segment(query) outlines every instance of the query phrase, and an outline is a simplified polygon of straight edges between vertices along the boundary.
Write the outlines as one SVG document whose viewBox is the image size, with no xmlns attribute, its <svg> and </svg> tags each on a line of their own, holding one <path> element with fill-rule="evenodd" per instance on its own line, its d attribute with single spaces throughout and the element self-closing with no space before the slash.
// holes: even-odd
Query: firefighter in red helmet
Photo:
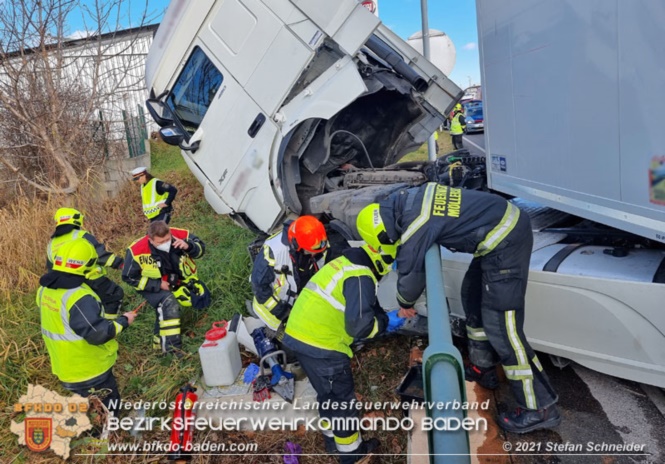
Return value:
<svg viewBox="0 0 665 464">
<path fill-rule="evenodd" d="M 328 236 L 324 226 L 315 216 L 305 215 L 293 221 L 287 221 L 280 232 L 267 238 L 255 259 L 250 279 L 254 296 L 252 307 L 255 314 L 272 330 L 276 331 L 282 321 L 286 320 L 296 297 L 315 273 L 330 259 L 340 255 L 342 250 L 330 250 Z"/>
</svg>

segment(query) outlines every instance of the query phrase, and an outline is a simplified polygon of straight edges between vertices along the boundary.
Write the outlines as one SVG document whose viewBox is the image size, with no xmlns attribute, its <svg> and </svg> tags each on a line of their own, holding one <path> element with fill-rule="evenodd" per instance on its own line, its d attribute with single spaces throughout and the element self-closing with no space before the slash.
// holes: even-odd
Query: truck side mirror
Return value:
<svg viewBox="0 0 665 464">
<path fill-rule="evenodd" d="M 160 135 L 163 141 L 169 145 L 178 146 L 184 141 L 185 135 L 181 129 L 176 126 L 170 125 L 172 126 L 162 127 L 159 131 Z"/>
<path fill-rule="evenodd" d="M 169 125 L 173 123 L 172 119 L 166 110 L 164 104 L 160 100 L 154 99 L 148 99 L 146 102 L 146 106 L 150 114 L 155 122 L 162 128 Z"/>
<path fill-rule="evenodd" d="M 184 131 L 175 125 L 164 127 L 159 130 L 160 135 L 163 141 L 168 144 L 173 146 L 177 146 L 183 150 L 190 151 L 194 154 L 198 149 L 201 142 L 197 141 L 188 146 L 183 145 L 184 140 L 185 142 L 186 135 Z"/>
</svg>

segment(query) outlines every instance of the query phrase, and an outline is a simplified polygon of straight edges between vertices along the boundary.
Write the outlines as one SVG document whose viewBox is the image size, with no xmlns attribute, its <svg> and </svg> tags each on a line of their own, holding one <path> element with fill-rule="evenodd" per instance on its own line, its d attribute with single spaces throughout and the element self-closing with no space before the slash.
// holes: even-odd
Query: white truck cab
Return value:
<svg viewBox="0 0 665 464">
<path fill-rule="evenodd" d="M 148 107 L 166 142 L 180 145 L 186 163 L 204 187 L 205 198 L 219 214 L 227 214 L 248 228 L 266 233 L 277 227 L 286 215 L 311 212 L 310 200 L 318 195 L 346 188 L 344 175 L 351 170 L 357 179 L 359 171 L 389 166 L 420 145 L 434 132 L 463 92 L 440 71 L 386 27 L 356 0 L 199 0 L 192 2 L 173 0 L 157 32 L 147 60 L 146 79 L 150 95 Z"/>
<path fill-rule="evenodd" d="M 535 239 L 527 297 L 526 333 L 535 349 L 613 375 L 665 388 L 665 315 L 661 306 L 665 296 L 665 166 L 664 137 L 658 118 L 650 118 L 665 100 L 665 92 L 654 92 L 650 99 L 635 99 L 634 87 L 646 79 L 655 90 L 665 62 L 657 39 L 664 10 L 650 3 L 634 10 L 611 2 L 513 2 L 499 6 L 495 0 L 477 0 L 487 157 L 454 152 L 430 164 L 390 166 L 422 143 L 438 127 L 463 92 L 355 0 L 173 0 L 156 35 L 147 62 L 148 107 L 165 141 L 180 146 L 187 164 L 204 187 L 206 199 L 218 213 L 228 214 L 244 227 L 263 232 L 273 231 L 286 215 L 323 214 L 352 239 L 355 216 L 362 207 L 394 189 L 433 180 L 470 188 L 488 186 L 495 191 L 524 198 L 518 206 L 531 216 Z M 449 307 L 458 333 L 464 335 L 460 287 L 472 255 L 444 252 L 442 262 Z M 593 90 L 591 100 L 604 111 L 592 118 L 579 107 L 579 89 Z M 382 293 L 395 292 L 388 275 Z"/>
</svg>

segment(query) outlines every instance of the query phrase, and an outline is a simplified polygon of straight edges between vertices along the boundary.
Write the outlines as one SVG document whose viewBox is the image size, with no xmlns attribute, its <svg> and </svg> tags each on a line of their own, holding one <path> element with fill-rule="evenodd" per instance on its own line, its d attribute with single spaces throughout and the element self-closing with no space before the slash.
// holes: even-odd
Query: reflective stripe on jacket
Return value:
<svg viewBox="0 0 665 464">
<path fill-rule="evenodd" d="M 162 279 L 162 273 L 157 264 L 157 260 L 152 256 L 148 236 L 146 236 L 132 243 L 128 250 L 128 259 L 131 255 L 132 262 L 136 264 L 140 267 L 140 279 L 135 283 L 130 281 L 133 276 L 126 275 L 133 269 L 130 263 L 126 261 L 125 270 L 123 273 L 123 280 L 135 286 L 137 290 L 141 291 L 145 290 L 150 279 Z M 186 251 L 179 256 L 179 269 L 180 277 L 183 282 L 190 280 L 198 279 L 197 274 L 197 267 L 195 262 Z M 170 228 L 170 232 L 173 237 L 186 241 L 189 237 L 189 231 L 184 229 Z M 200 247 L 196 242 L 193 246 Z"/>
<path fill-rule="evenodd" d="M 300 290 L 297 283 L 303 279 L 302 273 L 297 281 L 294 266 L 290 248 L 284 241 L 286 232 L 284 231 L 270 237 L 265 241 L 260 254 L 255 262 L 250 279 L 255 295 L 253 299 L 253 308 L 257 316 L 271 328 L 276 331 L 281 321 L 270 312 L 282 301 L 292 307 Z M 274 277 L 270 285 L 270 296 L 266 300 L 264 295 L 268 292 L 266 279 L 260 279 L 262 273 L 268 271 L 265 266 L 269 267 Z M 315 264 L 312 259 L 313 272 L 323 267 L 326 257 L 324 252 Z M 258 294 L 263 292 L 263 296 Z"/>
<path fill-rule="evenodd" d="M 464 121 L 464 114 L 460 112 L 456 112 L 453 116 L 451 121 L 450 130 L 450 135 L 458 135 L 463 134 L 466 124 L 460 122 L 460 115 Z"/>
<path fill-rule="evenodd" d="M 515 226 L 519 217 L 519 209 L 500 196 L 474 190 L 454 188 L 441 184 L 428 183 L 418 187 L 399 190 L 380 202 L 380 213 L 389 237 L 394 240 L 401 240 L 396 259 L 399 276 L 397 286 L 399 303 L 404 307 L 411 307 L 420 295 L 425 285 L 424 272 L 425 253 L 435 243 L 453 251 L 473 253 L 477 256 L 483 256 L 491 252 L 505 239 Z"/>
<path fill-rule="evenodd" d="M 290 336 L 304 343 L 321 349 L 337 351 L 352 357 L 351 345 L 355 339 L 346 330 L 345 312 L 347 308 L 347 302 L 344 293 L 344 285 L 346 280 L 352 277 L 369 277 L 374 285 L 374 301 L 366 301 L 370 305 L 374 305 L 377 280 L 370 268 L 352 263 L 346 256 L 341 256 L 324 266 L 309 282 L 296 301 L 289 318 L 285 332 Z M 379 331 L 378 321 L 373 318 L 373 327 L 367 338 L 375 336 Z M 372 311 L 362 302 L 355 302 L 360 304 L 361 311 Z"/>
<path fill-rule="evenodd" d="M 75 383 L 84 382 L 99 376 L 113 367 L 117 357 L 118 344 L 114 338 L 102 344 L 94 345 L 75 333 L 70 324 L 70 311 L 79 300 L 86 296 L 91 296 L 99 303 L 99 298 L 87 285 L 83 285 L 72 289 L 54 289 L 41 286 L 38 291 L 36 301 L 41 313 L 41 325 L 42 335 L 49 353 L 53 373 L 64 383 Z M 116 322 L 106 321 L 110 324 L 114 324 L 116 336 L 124 328 Z M 100 303 L 100 317 L 104 317 L 103 308 Z"/>
<path fill-rule="evenodd" d="M 168 197 L 168 192 L 165 192 L 161 195 L 157 193 L 157 187 L 156 187 L 158 179 L 154 178 L 144 184 L 141 188 L 143 211 L 145 215 L 149 220 L 159 215 L 161 209 L 158 205 L 164 202 Z"/>
</svg>

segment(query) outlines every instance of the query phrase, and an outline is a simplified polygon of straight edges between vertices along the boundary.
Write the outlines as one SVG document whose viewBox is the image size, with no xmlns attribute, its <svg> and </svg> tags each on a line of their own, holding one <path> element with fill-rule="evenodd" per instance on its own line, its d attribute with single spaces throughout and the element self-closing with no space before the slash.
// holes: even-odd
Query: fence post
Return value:
<svg viewBox="0 0 665 464">
<path fill-rule="evenodd" d="M 109 157 L 109 152 L 106 128 L 104 122 L 103 114 L 102 110 L 99 110 L 99 115 L 100 125 L 102 136 L 102 137 L 104 148 L 105 159 L 108 160 L 110 156 Z"/>
<path fill-rule="evenodd" d="M 144 110 L 142 105 L 137 105 L 139 118 L 139 125 L 141 133 L 141 134 L 144 140 L 148 138 L 148 134 L 146 126 L 146 120 Z"/>
<path fill-rule="evenodd" d="M 132 140 L 127 113 L 125 110 L 122 110 L 123 123 L 124 123 L 125 130 L 128 149 L 130 158 L 134 158 L 135 156 L 132 144 Z"/>
<path fill-rule="evenodd" d="M 429 345 L 423 354 L 423 382 L 426 402 L 439 403 L 458 401 L 460 405 L 466 398 L 463 363 L 460 353 L 452 343 L 452 334 L 449 319 L 449 314 L 444 287 L 440 248 L 436 243 L 427 251 L 425 260 L 428 316 Z M 462 427 L 457 430 L 441 430 L 431 429 L 428 433 L 430 464 L 470 464 L 468 432 Z M 456 409 L 450 408 L 427 408 L 427 416 L 433 420 L 441 422 L 456 419 L 452 425 L 461 424 L 467 413 L 460 407 Z"/>
</svg>

